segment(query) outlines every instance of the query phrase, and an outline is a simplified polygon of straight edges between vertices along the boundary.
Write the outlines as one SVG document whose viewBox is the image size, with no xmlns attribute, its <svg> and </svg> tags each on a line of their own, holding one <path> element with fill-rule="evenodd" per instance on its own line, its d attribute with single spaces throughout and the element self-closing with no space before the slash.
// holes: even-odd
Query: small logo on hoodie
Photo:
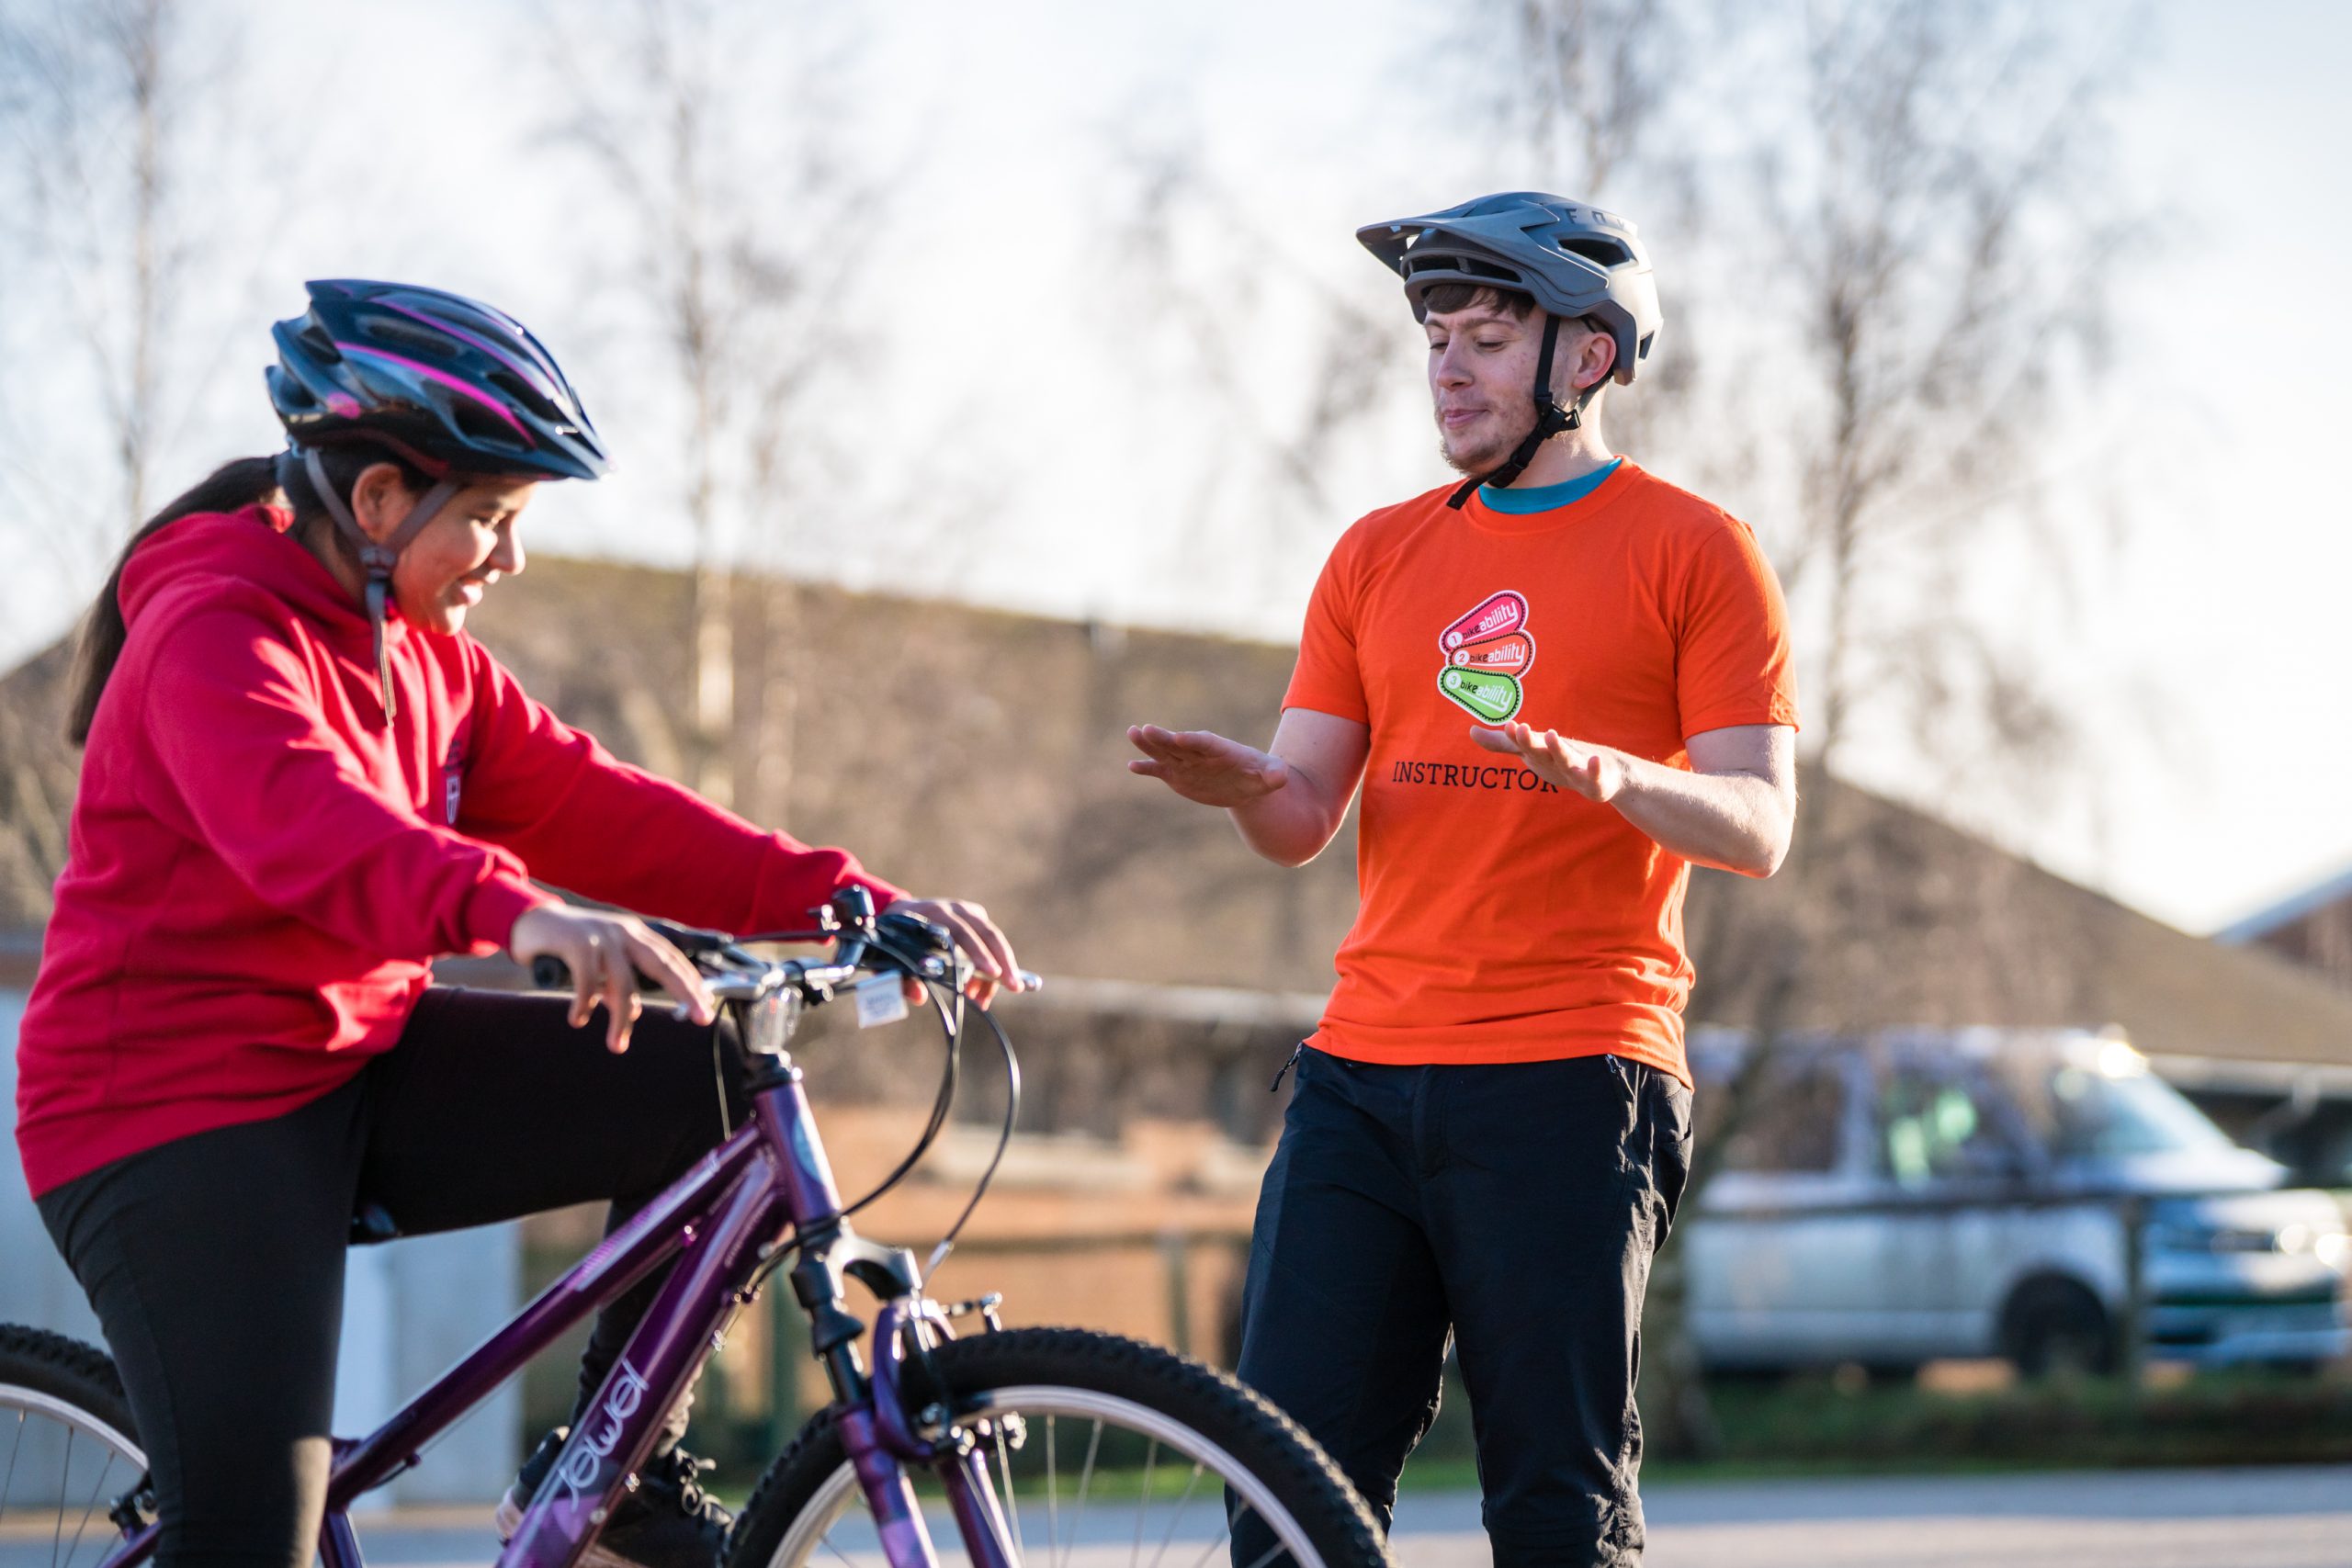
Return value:
<svg viewBox="0 0 2352 1568">
<path fill-rule="evenodd" d="M 464 761 L 464 739 L 462 734 L 453 738 L 443 769 L 442 807 L 446 824 L 454 828 L 458 821 L 462 790 L 462 774 Z"/>
</svg>

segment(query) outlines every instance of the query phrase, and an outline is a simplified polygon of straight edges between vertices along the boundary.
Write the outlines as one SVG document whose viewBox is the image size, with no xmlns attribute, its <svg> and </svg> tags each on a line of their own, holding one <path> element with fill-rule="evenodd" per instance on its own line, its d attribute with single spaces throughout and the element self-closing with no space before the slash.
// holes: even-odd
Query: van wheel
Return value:
<svg viewBox="0 0 2352 1568">
<path fill-rule="evenodd" d="M 2058 1374 L 2111 1374 L 2117 1367 L 2116 1336 L 2104 1307 L 2090 1291 L 2072 1280 L 2042 1279 L 2020 1286 L 2003 1314 L 2002 1348 L 2023 1378 L 2038 1380 Z"/>
</svg>

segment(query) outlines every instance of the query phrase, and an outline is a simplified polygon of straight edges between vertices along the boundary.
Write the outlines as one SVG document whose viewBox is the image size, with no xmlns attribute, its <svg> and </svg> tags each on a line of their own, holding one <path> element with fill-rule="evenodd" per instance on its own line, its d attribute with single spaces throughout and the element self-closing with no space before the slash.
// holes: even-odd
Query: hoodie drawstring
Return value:
<svg viewBox="0 0 2352 1568">
<path fill-rule="evenodd" d="M 418 500 L 388 539 L 379 544 L 369 537 L 357 522 L 345 498 L 337 494 L 327 477 L 318 448 L 290 448 L 278 460 L 279 487 L 284 490 L 290 460 L 299 453 L 310 486 L 346 539 L 357 548 L 361 566 L 368 575 L 364 600 L 371 626 L 373 653 L 387 724 L 397 718 L 397 705 L 391 680 L 386 625 L 392 573 L 401 552 L 462 486 L 453 479 L 441 479 Z"/>
</svg>

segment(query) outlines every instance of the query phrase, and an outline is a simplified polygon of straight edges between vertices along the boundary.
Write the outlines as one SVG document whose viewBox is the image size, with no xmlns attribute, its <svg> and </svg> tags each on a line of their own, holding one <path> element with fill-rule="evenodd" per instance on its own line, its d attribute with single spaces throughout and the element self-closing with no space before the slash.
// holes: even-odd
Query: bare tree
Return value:
<svg viewBox="0 0 2352 1568">
<path fill-rule="evenodd" d="M 2037 436 L 2093 389 L 2106 328 L 2106 290 L 2133 226 L 2108 192 L 2102 140 L 2114 76 L 2112 42 L 2064 32 L 2044 9 L 2005 0 L 1891 0 L 1867 5 L 1824 1 L 1803 13 L 1804 94 L 1793 126 L 1754 160 L 1770 197 L 1758 297 L 1789 301 L 1765 435 L 1791 457 L 1801 500 L 1797 537 L 1780 563 L 1793 600 L 1810 594 L 1819 650 L 1807 669 L 1811 773 L 1826 778 L 1860 737 L 1951 770 L 1938 809 L 1966 821 L 2055 789 L 2079 731 L 2044 676 L 1967 607 L 1969 553 L 2012 518 L 2053 558 L 2070 548 L 2064 520 L 2020 504 L 2039 484 Z M 1949 982 L 1975 970 L 2024 974 L 2037 960 L 2004 941 L 2000 889 L 1982 877 L 1903 865 L 1844 791 L 1816 790 L 1802 830 L 1815 843 L 1792 879 L 1808 908 L 1796 962 L 1817 987 L 1830 976 L 1887 995 L 1914 978 L 1867 962 L 1889 931 L 1930 923 L 1949 933 L 1939 964 Z"/>
<path fill-rule="evenodd" d="M 1952 607 L 1949 566 L 2035 482 L 2036 435 L 2047 428 L 2068 362 L 2095 370 L 2106 327 L 2106 287 L 2130 229 L 2101 186 L 2100 138 L 2114 80 L 2109 54 L 2084 49 L 2046 9 L 1997 0 L 1909 0 L 1865 5 L 1838 1 L 1807 7 L 1803 52 L 1805 96 L 1796 140 L 1758 156 L 1803 355 L 1790 434 L 1803 457 L 1804 536 L 1784 568 L 1793 592 L 1818 586 L 1824 635 L 1812 726 L 1816 761 L 1832 766 L 1862 723 L 1950 719 L 1957 704 L 1974 701 L 1990 721 L 1973 733 L 2046 758 L 2061 729 L 2030 671 L 2015 667 Z"/>
<path fill-rule="evenodd" d="M 1118 139 L 1113 143 L 1125 199 L 1109 226 L 1110 275 L 1118 280 L 1119 338 L 1130 378 L 1166 394 L 1201 431 L 1200 459 L 1186 475 L 1186 547 L 1197 549 L 1222 525 L 1261 539 L 1271 520 L 1280 532 L 1301 522 L 1329 523 L 1337 505 L 1330 482 L 1352 439 L 1410 387 L 1408 341 L 1394 318 L 1370 309 L 1373 293 L 1335 288 L 1257 218 L 1202 145 L 1174 117 L 1135 117 L 1161 130 L 1156 140 Z M 1303 366 L 1303 374 L 1269 374 L 1276 364 Z"/>
<path fill-rule="evenodd" d="M 1632 388 L 1611 389 L 1602 412 L 1613 446 L 1647 454 L 1666 450 L 1706 463 L 1717 454 L 1692 450 L 1692 395 L 1702 380 L 1708 347 L 1707 313 L 1713 305 L 1693 259 L 1712 240 L 1714 205 L 1702 198 L 1704 167 L 1692 106 L 1711 92 L 1722 57 L 1737 42 L 1744 14 L 1701 0 L 1487 0 L 1464 11 L 1454 24 L 1453 52 L 1468 73 L 1469 91 L 1484 96 L 1508 154 L 1532 158 L 1549 190 L 1629 211 L 1652 244 L 1669 252 L 1659 279 L 1668 318 L 1658 352 Z"/>
<path fill-rule="evenodd" d="M 1629 408 L 1635 444 L 1665 437 L 1702 472 L 1729 473 L 1775 452 L 1796 475 L 1799 525 L 1781 564 L 1792 593 L 1811 592 L 1819 654 L 1808 663 L 1809 787 L 1799 852 L 1770 894 L 1706 876 L 1695 886 L 1689 931 L 1702 986 L 1692 1016 L 1739 1019 L 1759 1044 L 1735 1082 L 1710 1089 L 1711 1145 L 1720 1145 L 1758 1111 L 1753 1088 L 1788 1028 L 1889 1021 L 1980 1021 L 1988 997 L 2041 1021 L 2068 1005 L 2064 967 L 2003 936 L 2017 863 L 1958 835 L 1894 830 L 1908 820 L 1826 780 L 1860 729 L 1932 761 L 1962 755 L 2046 788 L 2074 734 L 2035 672 L 1963 609 L 1960 565 L 2000 510 L 2031 487 L 2029 438 L 2076 386 L 2052 369 L 2071 349 L 2096 349 L 2103 328 L 2103 287 L 2126 229 L 2098 188 L 2108 60 L 2040 9 L 1999 0 L 1824 0 L 1774 17 L 1686 0 L 1492 0 L 1465 22 L 1506 133 L 1599 199 L 1623 188 L 1661 202 L 1684 253 L 1667 290 L 1673 320 L 1655 395 Z M 1658 1452 L 1704 1453 L 1717 1437 L 1685 1326 L 1679 1248 L 1658 1259 L 1645 1377 Z M 1740 278 L 1739 311 L 1775 311 L 1787 328 L 1734 397 L 1709 333 L 1707 279 Z M 1801 100 L 1776 104 L 1770 84 L 1789 72 L 1727 73 L 1725 62 L 1781 39 L 1796 24 Z M 1702 163 L 1678 100 L 1706 91 L 1717 137 L 1732 129 L 1752 150 Z M 1761 217 L 1744 215 L 1743 186 L 1769 193 Z M 1695 1203 L 1713 1166 L 1705 1148 L 1687 1203 Z"/>
<path fill-rule="evenodd" d="M 190 299 L 210 227 L 188 179 L 202 119 L 219 117 L 218 91 L 236 45 L 223 17 L 198 14 L 187 0 L 89 0 L 85 5 L 6 0 L 0 8 L 0 184 L 7 197 L 0 233 L 12 279 L 6 297 L 16 332 L 51 349 L 65 344 L 86 374 L 115 485 L 96 515 L 88 515 L 87 486 L 67 480 L 47 423 L 62 389 L 53 378 L 7 397 L 12 451 L 0 447 L 0 501 L 45 520 L 29 533 L 60 553 L 59 566 L 69 578 L 83 578 L 124 530 L 149 513 L 158 452 L 191 387 Z M 59 517 L 82 519 L 81 527 L 55 528 Z"/>
<path fill-rule="evenodd" d="M 2055 788 L 2078 730 L 2037 671 L 1968 612 L 1962 581 L 1967 553 L 2035 482 L 2033 437 L 2090 383 L 2060 367 L 2097 372 L 2108 284 L 2131 226 L 2099 185 L 2112 51 L 2062 33 L 2041 9 L 2001 2 L 1811 5 L 1803 17 L 1804 102 L 1793 130 L 1754 159 L 1770 193 L 1765 297 L 1788 299 L 1794 355 L 1780 355 L 1768 441 L 1792 455 L 1802 496 L 1796 541 L 1781 563 L 1792 594 L 1814 592 L 1821 650 L 1810 667 L 1808 789 L 1798 853 L 1770 893 L 1708 879 L 1696 888 L 1691 930 L 1702 983 L 1694 1013 L 1743 1020 L 1758 1046 L 1714 1107 L 1719 1145 L 1758 1111 L 1752 1090 L 1788 1029 L 1919 1023 L 2075 1021 L 2086 953 L 2056 954 L 2032 942 L 2010 912 L 2030 869 L 1990 846 L 1838 784 L 1831 771 L 1860 735 L 1951 770 L 1939 807 L 1962 818 L 1984 815 L 1988 788 L 2013 785 L 2002 807 Z M 1656 1392 L 1673 1450 L 1704 1451 L 1713 1430 L 1679 1314 L 1669 1312 Z M 2052 557 L 2069 545 L 2055 519 L 2020 513 Z"/>
<path fill-rule="evenodd" d="M 605 0 L 590 23 L 577 6 L 548 14 L 553 67 L 563 90 L 565 139 L 583 152 L 627 231 L 628 274 L 616 282 L 651 325 L 684 435 L 683 502 L 693 538 L 692 781 L 705 795 L 780 818 L 788 799 L 794 688 L 777 650 L 791 638 L 797 598 L 790 582 L 774 581 L 756 606 L 737 605 L 736 569 L 759 544 L 785 558 L 788 521 L 823 477 L 820 401 L 842 359 L 838 333 L 812 331 L 815 312 L 849 287 L 851 263 L 879 220 L 877 189 L 856 179 L 842 114 L 827 91 L 842 50 L 814 5 L 795 6 L 789 26 L 770 7 L 703 0 Z M 752 608 L 765 620 L 750 784 L 736 776 L 736 619 Z"/>
<path fill-rule="evenodd" d="M 1184 547 L 1195 551 L 1222 527 L 1253 541 L 1254 557 L 1289 567 L 1262 545 L 1335 522 L 1337 474 L 1376 456 L 1370 442 L 1402 424 L 1403 412 L 1424 396 L 1414 371 L 1415 341 L 1393 288 L 1364 271 L 1362 285 L 1293 254 L 1279 228 L 1255 216 L 1238 179 L 1218 169 L 1200 137 L 1185 134 L 1182 115 L 1150 111 L 1128 118 L 1156 128 L 1153 141 L 1115 140 L 1128 204 L 1111 233 L 1129 356 L 1148 365 L 1158 384 L 1177 389 L 1188 422 L 1205 425 L 1202 461 L 1179 468 L 1187 491 Z M 1463 100 L 1481 106 L 1515 156 L 1534 151 L 1549 188 L 1602 201 L 1630 188 L 1671 211 L 1667 222 L 1689 230 L 1705 209 L 1692 197 L 1698 164 L 1675 102 L 1693 85 L 1679 53 L 1692 34 L 1691 0 L 1489 0 L 1447 15 L 1434 31 L 1442 56 L 1464 72 Z M 1693 380 L 1692 341 L 1680 336 L 1635 388 L 1611 393 L 1610 429 L 1655 439 Z M 1302 365 L 1304 378 L 1273 367 Z"/>
<path fill-rule="evenodd" d="M 1674 164 L 1684 160 L 1681 151 L 1653 137 L 1679 79 L 1676 58 L 1684 26 L 1668 0 L 1496 0 L 1470 16 L 1482 30 L 1498 24 L 1507 30 L 1508 49 L 1500 51 L 1515 67 L 1498 78 L 1499 107 L 1522 141 L 1575 184 L 1576 192 L 1600 201 L 1627 164 Z"/>
</svg>

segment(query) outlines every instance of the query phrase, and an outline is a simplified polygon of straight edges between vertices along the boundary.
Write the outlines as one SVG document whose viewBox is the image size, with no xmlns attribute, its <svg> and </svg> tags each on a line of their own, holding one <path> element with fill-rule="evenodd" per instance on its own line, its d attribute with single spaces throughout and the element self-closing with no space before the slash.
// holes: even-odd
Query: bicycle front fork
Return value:
<svg viewBox="0 0 2352 1568">
<path fill-rule="evenodd" d="M 916 1418 L 910 1418 L 902 1379 L 910 1343 L 926 1350 L 943 1311 L 922 1298 L 911 1255 L 856 1237 L 836 1215 L 804 1240 L 790 1280 L 810 1319 L 812 1345 L 832 1387 L 838 1412 L 836 1426 L 876 1526 L 885 1557 L 893 1568 L 937 1568 L 937 1556 L 913 1490 L 910 1470 L 928 1471 L 940 1476 L 974 1568 L 1020 1568 L 985 1458 L 971 1433 L 956 1428 L 943 1388 Z M 885 1300 L 872 1335 L 874 1368 L 870 1375 L 859 1364 L 856 1343 L 865 1326 L 847 1312 L 842 1296 L 843 1275 L 855 1277 Z"/>
<path fill-rule="evenodd" d="M 875 1363 L 864 1403 L 845 1408 L 836 1423 L 877 1528 L 884 1554 L 893 1568 L 937 1568 L 936 1553 L 915 1496 L 909 1468 L 926 1469 L 940 1477 L 973 1568 L 1020 1568 L 984 1453 L 971 1433 L 956 1428 L 944 1404 L 927 1405 L 920 1417 L 922 1427 L 937 1434 L 928 1438 L 907 1415 L 901 1381 L 909 1336 L 929 1334 L 929 1316 L 937 1309 L 894 1300 L 885 1305 L 874 1331 Z"/>
</svg>

